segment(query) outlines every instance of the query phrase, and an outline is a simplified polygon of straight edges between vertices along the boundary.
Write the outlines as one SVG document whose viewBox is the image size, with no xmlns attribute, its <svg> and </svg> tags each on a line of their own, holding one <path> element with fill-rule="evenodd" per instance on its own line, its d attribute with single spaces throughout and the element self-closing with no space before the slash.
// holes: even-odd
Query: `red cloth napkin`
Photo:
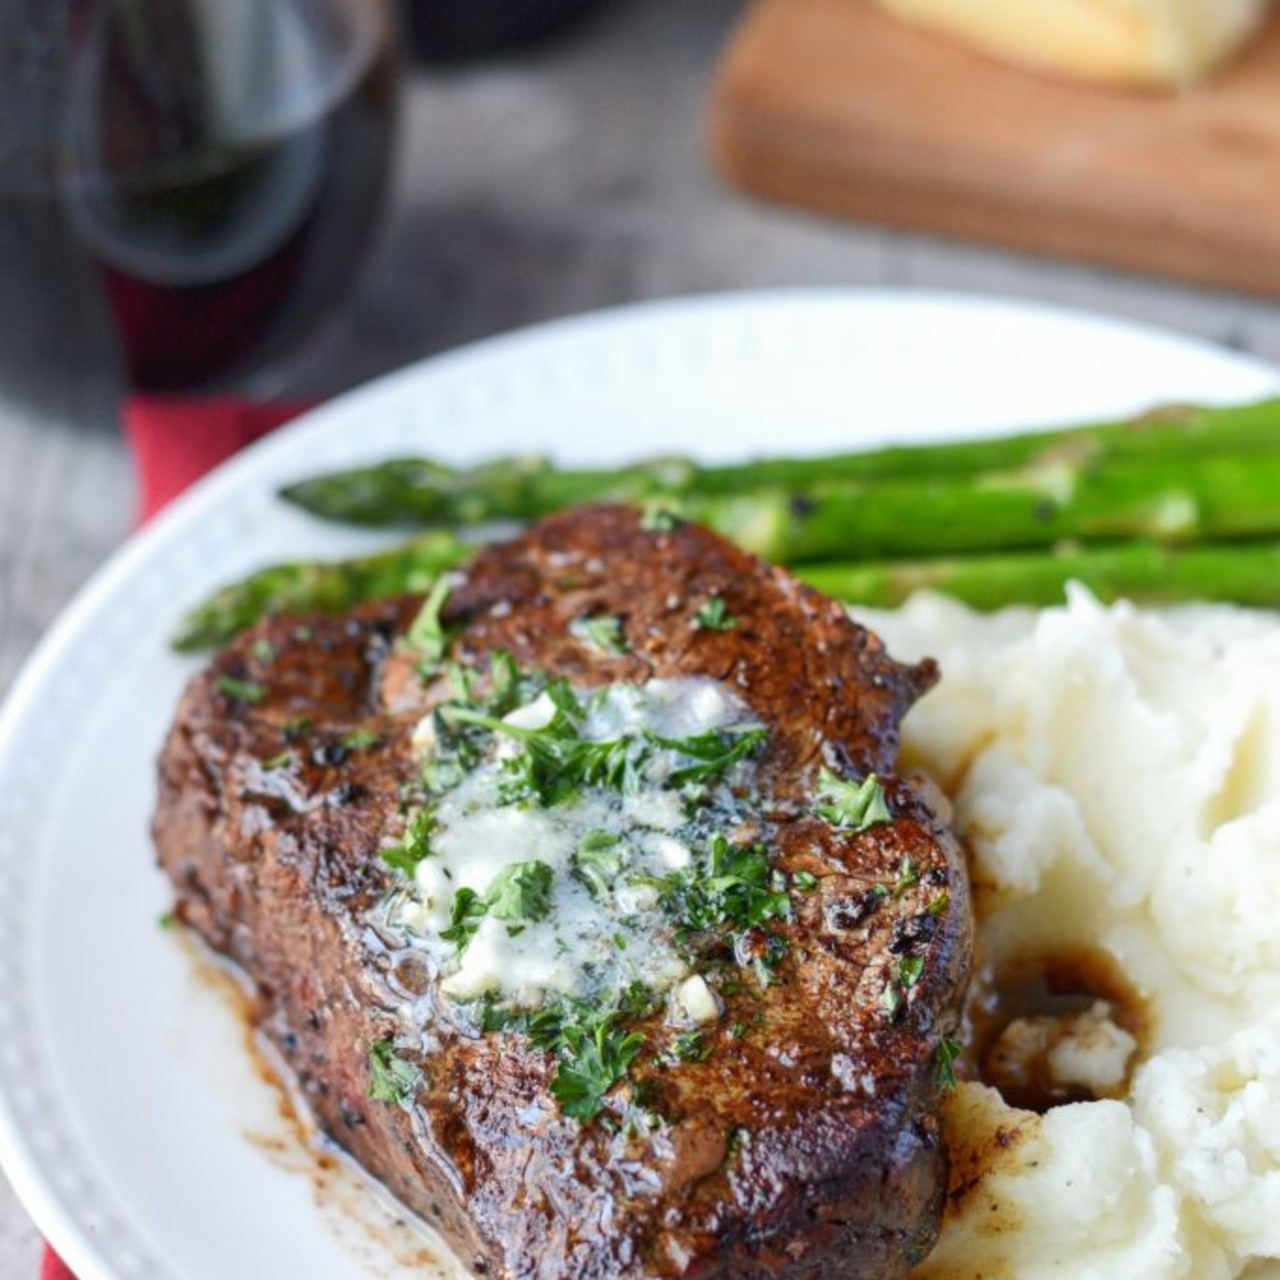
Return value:
<svg viewBox="0 0 1280 1280">
<path fill-rule="evenodd" d="M 141 525 L 203 474 L 242 448 L 304 411 L 306 404 L 287 402 L 255 404 L 231 398 L 188 400 L 135 397 L 126 402 L 121 416 L 124 434 L 133 458 L 137 483 L 137 523 Z M 41 1280 L 77 1280 L 52 1249 L 46 1249 L 41 1270 Z"/>
<path fill-rule="evenodd" d="M 283 401 L 257 405 L 232 398 L 193 400 L 135 397 L 126 402 L 122 416 L 124 433 L 133 457 L 138 487 L 138 524 L 143 523 L 206 472 L 241 449 L 308 408 L 304 403 Z"/>
</svg>

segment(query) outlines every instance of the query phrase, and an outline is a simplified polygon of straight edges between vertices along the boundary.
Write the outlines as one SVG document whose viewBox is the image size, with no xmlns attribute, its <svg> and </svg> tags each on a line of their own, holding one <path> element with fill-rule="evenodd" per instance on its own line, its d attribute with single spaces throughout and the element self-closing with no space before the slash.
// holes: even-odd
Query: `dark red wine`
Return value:
<svg viewBox="0 0 1280 1280">
<path fill-rule="evenodd" d="M 607 0 L 402 0 L 406 26 L 416 54 L 427 63 L 502 53 L 546 39 L 573 25 L 590 12 L 603 7 Z"/>
<path fill-rule="evenodd" d="M 351 282 L 373 227 L 386 183 L 395 101 L 390 42 L 361 44 L 325 61 L 319 76 L 313 34 L 292 21 L 287 3 L 269 23 L 246 8 L 240 31 L 250 22 L 268 77 L 282 74 L 269 60 L 283 59 L 285 76 L 258 105 L 251 100 L 256 82 L 210 47 L 211 23 L 187 0 L 159 0 L 141 49 L 126 24 L 112 25 L 130 6 L 109 7 L 66 62 L 73 84 L 58 107 L 55 164 L 44 183 L 0 197 L 0 289 L 13 301 L 13 285 L 32 292 L 25 328 L 56 298 L 64 317 L 69 307 L 86 318 L 84 341 L 104 322 L 114 332 L 98 342 L 100 359 L 112 345 L 133 386 L 150 390 L 187 390 L 235 380 L 286 355 L 328 312 Z"/>
</svg>

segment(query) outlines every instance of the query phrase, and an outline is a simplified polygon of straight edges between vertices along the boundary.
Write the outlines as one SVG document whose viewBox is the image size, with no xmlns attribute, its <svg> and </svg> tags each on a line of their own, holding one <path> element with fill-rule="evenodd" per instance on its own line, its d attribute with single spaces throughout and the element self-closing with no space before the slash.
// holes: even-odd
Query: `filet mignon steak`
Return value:
<svg viewBox="0 0 1280 1280">
<path fill-rule="evenodd" d="M 176 887 L 178 916 L 248 973 L 260 993 L 264 1029 L 292 1070 L 322 1129 L 448 1239 L 475 1272 L 495 1277 L 900 1277 L 928 1250 L 937 1231 L 947 1171 L 939 1132 L 940 1046 L 956 1025 L 971 958 L 972 920 L 963 859 L 921 786 L 893 775 L 901 715 L 937 678 L 931 663 L 902 667 L 837 605 L 695 525 L 645 520 L 627 507 L 594 507 L 562 513 L 481 552 L 434 617 L 408 598 L 334 616 L 271 620 L 223 651 L 188 687 L 162 754 L 154 834 L 160 862 Z M 699 1000 L 681 1006 L 671 990 L 570 1000 L 538 1010 L 443 995 L 440 938 L 416 946 L 387 907 L 413 899 L 414 860 L 431 858 L 432 823 L 416 821 L 424 783 L 423 725 L 492 738 L 489 768 L 506 785 L 553 713 L 576 751 L 574 717 L 593 691 L 687 679 L 726 693 L 760 726 L 746 742 L 736 728 L 672 748 L 647 730 L 634 738 L 680 787 L 680 805 L 726 824 L 715 863 L 700 845 L 676 870 L 636 877 L 689 973 L 700 975 Z M 451 921 L 459 957 L 485 911 L 506 921 L 505 940 L 550 911 L 547 883 L 520 883 L 516 913 L 502 915 L 494 893 L 454 897 Z M 566 704 L 483 726 L 500 671 L 539 681 Z M 588 790 L 635 787 L 633 763 L 611 755 L 620 773 L 591 775 Z M 548 818 L 529 791 L 503 795 L 510 821 Z M 742 748 L 733 762 L 702 768 L 707 745 Z M 598 864 L 621 885 L 620 859 Z"/>
</svg>

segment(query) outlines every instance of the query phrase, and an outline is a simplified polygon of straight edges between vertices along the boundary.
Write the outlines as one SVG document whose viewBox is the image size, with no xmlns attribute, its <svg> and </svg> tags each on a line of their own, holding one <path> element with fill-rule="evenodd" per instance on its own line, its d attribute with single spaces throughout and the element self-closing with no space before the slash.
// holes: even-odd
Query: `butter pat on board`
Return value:
<svg viewBox="0 0 1280 1280">
<path fill-rule="evenodd" d="M 1237 53 L 1254 34 L 1270 7 L 1270 0 L 877 0 L 883 8 L 905 20 L 961 40 L 993 56 L 1035 69 L 1120 85 L 1154 88 L 1182 88 L 1206 77 Z"/>
</svg>

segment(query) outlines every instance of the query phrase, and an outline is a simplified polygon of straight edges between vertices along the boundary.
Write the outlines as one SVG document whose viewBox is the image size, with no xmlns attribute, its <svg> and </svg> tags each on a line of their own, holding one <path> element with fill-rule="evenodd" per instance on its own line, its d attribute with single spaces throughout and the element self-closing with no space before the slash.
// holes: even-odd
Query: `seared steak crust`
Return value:
<svg viewBox="0 0 1280 1280">
<path fill-rule="evenodd" d="M 499 1277 L 900 1277 L 933 1241 L 945 1182 L 935 1050 L 955 1024 L 970 961 L 972 924 L 965 872 L 956 846 L 918 788 L 893 776 L 899 718 L 936 677 L 931 665 L 902 668 L 838 606 L 694 525 L 647 532 L 630 509 L 606 507 L 566 512 L 483 552 L 446 603 L 454 659 L 479 666 L 492 649 L 580 686 L 697 674 L 726 681 L 771 730 L 758 775 L 772 797 L 768 841 L 776 867 L 817 877 L 816 889 L 796 895 L 777 985 L 730 996 L 709 1057 L 648 1072 L 655 1108 L 671 1122 L 651 1135 L 563 1118 L 547 1089 L 554 1064 L 517 1033 L 466 1034 L 440 1005 L 416 1100 L 407 1108 L 369 1100 L 368 1045 L 399 1030 L 397 1010 L 425 984 L 421 965 L 369 925 L 370 914 L 395 879 L 377 855 L 396 828 L 401 785 L 417 776 L 409 730 L 444 690 L 425 687 L 395 643 L 420 603 L 405 599 L 342 616 L 271 621 L 224 652 L 188 687 L 162 755 L 154 834 L 161 864 L 176 885 L 180 917 L 246 970 L 261 991 L 264 1027 L 293 1070 L 321 1126 L 411 1208 L 442 1231 L 477 1272 Z M 858 834 L 839 831 L 807 813 L 820 765 L 849 776 L 879 773 L 895 819 Z M 630 652 L 610 658 L 572 636 L 571 622 L 599 612 L 620 617 Z M 906 947 L 924 960 L 920 978 L 893 1014 L 883 996 Z M 722 632 L 697 626 L 694 612 L 713 595 L 722 598 L 736 625 Z M 377 733 L 379 744 L 355 750 L 342 742 L 356 728 Z M 657 1014 L 639 1027 L 657 1044 L 668 1034 Z"/>
</svg>

